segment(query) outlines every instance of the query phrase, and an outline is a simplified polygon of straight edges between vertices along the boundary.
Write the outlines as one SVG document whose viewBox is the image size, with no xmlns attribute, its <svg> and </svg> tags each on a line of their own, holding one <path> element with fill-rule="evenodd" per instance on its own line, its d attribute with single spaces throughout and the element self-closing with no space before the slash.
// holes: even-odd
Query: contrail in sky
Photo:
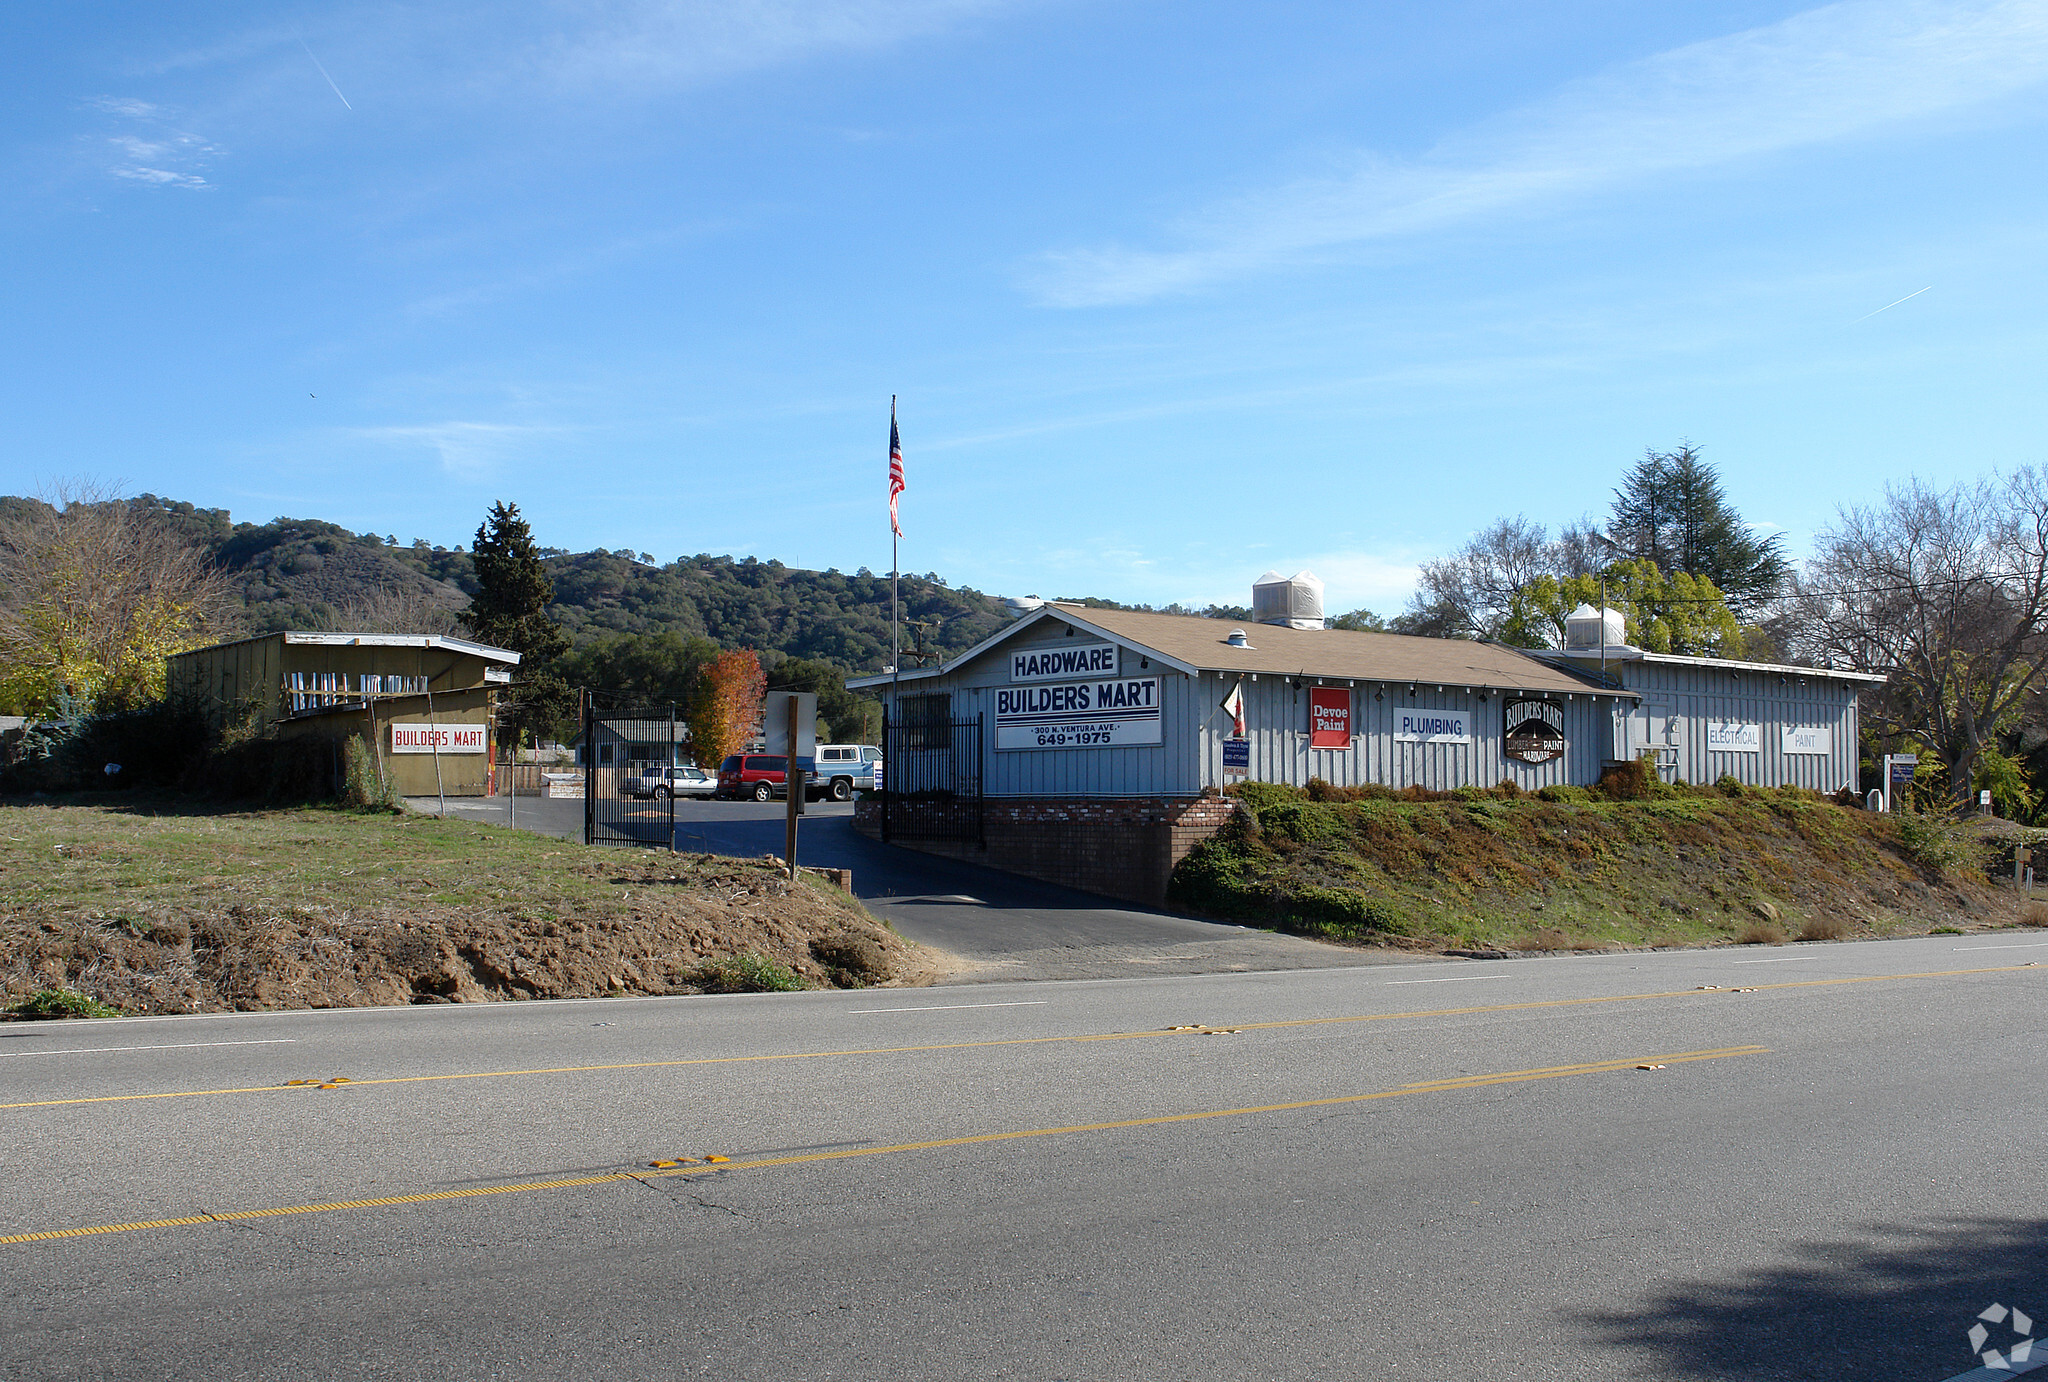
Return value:
<svg viewBox="0 0 2048 1382">
<path fill-rule="evenodd" d="M 341 92 L 331 76 L 311 51 L 309 46 L 301 35 L 295 35 L 310 59 L 335 92 L 346 108 L 352 111 L 352 106 Z"/>
<path fill-rule="evenodd" d="M 1923 293 L 1930 290 L 1932 284 L 1917 291 L 1861 317 L 1850 324 L 1857 324 Z"/>
</svg>

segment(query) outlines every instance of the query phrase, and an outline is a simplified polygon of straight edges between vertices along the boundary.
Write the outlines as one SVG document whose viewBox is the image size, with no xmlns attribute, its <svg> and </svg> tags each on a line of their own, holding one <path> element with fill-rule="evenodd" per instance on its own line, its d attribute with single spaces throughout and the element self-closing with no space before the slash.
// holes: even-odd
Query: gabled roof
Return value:
<svg viewBox="0 0 2048 1382">
<path fill-rule="evenodd" d="M 1524 651 L 1498 644 L 1330 629 L 1307 629 L 1179 615 L 1049 604 L 939 667 L 902 674 L 905 682 L 948 674 L 1000 643 L 1018 637 L 1047 619 L 1056 619 L 1115 642 L 1185 673 L 1201 671 L 1435 685 L 1568 694 L 1586 693 L 1635 699 L 1635 693 L 1601 686 L 1595 677 L 1533 658 Z M 875 688 L 890 683 L 890 675 L 849 679 L 849 687 Z M 1232 646 L 1227 639 L 1234 630 L 1243 630 L 1248 646 Z"/>
</svg>

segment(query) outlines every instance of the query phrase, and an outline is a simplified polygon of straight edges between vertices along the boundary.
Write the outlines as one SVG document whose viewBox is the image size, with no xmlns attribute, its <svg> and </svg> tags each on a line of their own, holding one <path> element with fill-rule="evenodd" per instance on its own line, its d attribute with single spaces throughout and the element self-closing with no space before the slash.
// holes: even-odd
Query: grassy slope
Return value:
<svg viewBox="0 0 2048 1382">
<path fill-rule="evenodd" d="M 875 982 L 916 969 L 911 950 L 843 894 L 807 878 L 794 886 L 766 864 L 646 850 L 598 849 L 466 821 L 309 809 L 237 812 L 201 811 L 183 802 L 0 806 L 0 985 L 10 1001 L 61 982 L 130 1011 L 163 1011 L 685 991 L 704 988 L 704 962 L 750 950 L 771 957 L 810 983 Z"/>
<path fill-rule="evenodd" d="M 1559 802 L 1478 794 L 1451 800 L 1316 802 L 1288 789 L 1261 786 L 1246 792 L 1238 825 L 1185 860 L 1173 879 L 1174 901 L 1201 912 L 1342 939 L 1405 937 L 1417 944 L 1525 948 L 1708 944 L 1766 937 L 1774 920 L 1791 936 L 1920 934 L 1938 925 L 2008 924 L 2024 916 L 2024 900 L 1986 880 L 1980 847 L 1945 830 L 1865 813 L 1798 792 L 1749 792 L 1734 798 L 1709 789 L 1665 790 L 1648 800 Z"/>
</svg>

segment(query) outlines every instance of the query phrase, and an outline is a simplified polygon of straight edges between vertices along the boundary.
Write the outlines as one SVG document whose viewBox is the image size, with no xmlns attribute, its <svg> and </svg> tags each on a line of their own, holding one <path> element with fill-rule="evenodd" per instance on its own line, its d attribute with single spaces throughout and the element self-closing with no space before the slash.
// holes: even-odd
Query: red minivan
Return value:
<svg viewBox="0 0 2048 1382">
<path fill-rule="evenodd" d="M 723 799 L 734 799 L 750 796 L 756 801 L 765 802 L 783 795 L 787 770 L 785 755 L 750 753 L 725 757 L 718 770 L 716 796 Z M 806 777 L 806 796 L 815 795 L 815 766 L 812 758 L 804 757 L 797 760 Z"/>
</svg>

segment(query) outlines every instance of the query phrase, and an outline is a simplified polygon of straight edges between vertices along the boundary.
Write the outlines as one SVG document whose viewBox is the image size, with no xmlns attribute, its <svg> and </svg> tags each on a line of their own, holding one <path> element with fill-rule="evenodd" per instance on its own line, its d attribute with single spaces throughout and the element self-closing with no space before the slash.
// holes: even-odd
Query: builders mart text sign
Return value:
<svg viewBox="0 0 2048 1382">
<path fill-rule="evenodd" d="M 996 749 L 1035 749 L 1153 745 L 1162 743 L 1160 689 L 1158 677 L 995 688 Z"/>
<path fill-rule="evenodd" d="M 395 723 L 390 726 L 391 736 L 391 752 L 395 754 L 482 754 L 486 752 L 486 727 L 481 724 L 407 724 Z"/>
</svg>

